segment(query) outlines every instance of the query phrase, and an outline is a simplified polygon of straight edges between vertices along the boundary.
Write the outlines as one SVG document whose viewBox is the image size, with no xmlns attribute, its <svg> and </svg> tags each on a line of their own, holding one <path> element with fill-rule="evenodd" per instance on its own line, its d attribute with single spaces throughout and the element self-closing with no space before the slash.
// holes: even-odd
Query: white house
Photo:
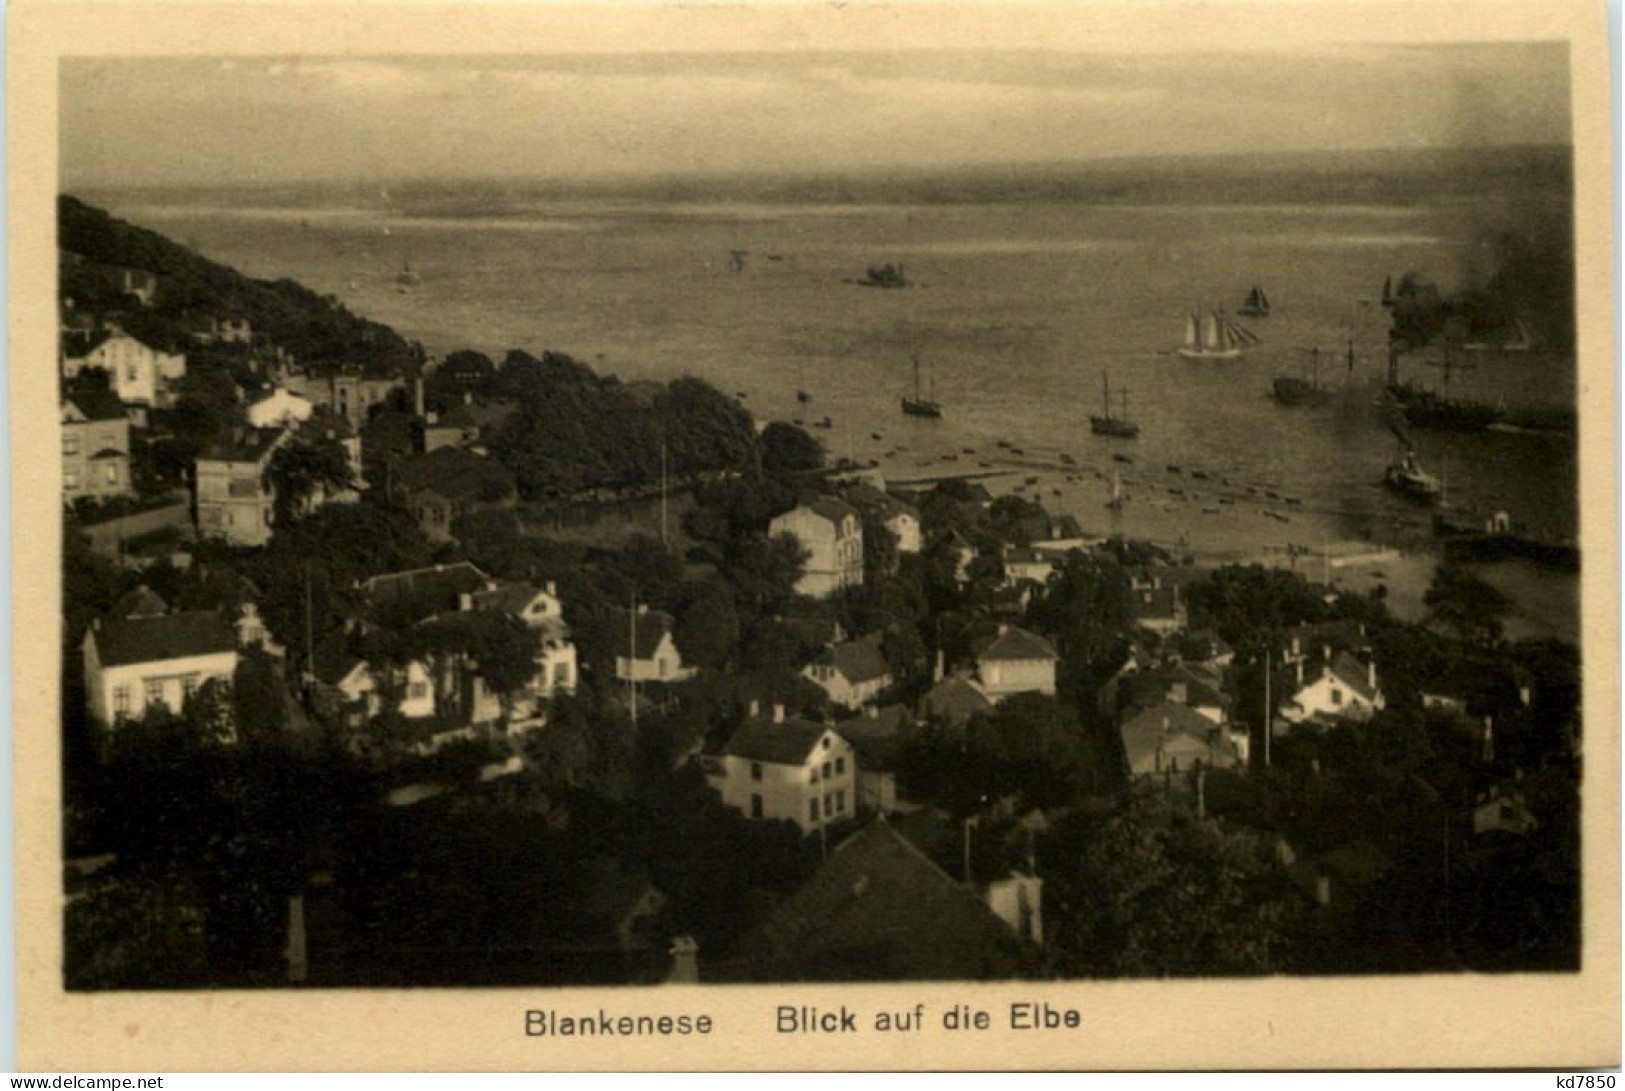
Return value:
<svg viewBox="0 0 1625 1091">
<path fill-rule="evenodd" d="M 1151 776 L 1187 772 L 1197 768 L 1227 769 L 1245 765 L 1248 755 L 1246 731 L 1222 728 L 1185 705 L 1170 701 L 1139 710 L 1124 720 L 1120 730 L 1124 749 L 1132 776 Z"/>
<path fill-rule="evenodd" d="M 493 610 L 516 618 L 538 634 L 540 642 L 537 659 L 538 672 L 529 696 L 549 699 L 556 693 L 573 691 L 577 682 L 577 651 L 563 617 L 562 604 L 551 580 L 542 588 L 523 581 L 492 582 L 485 589 L 461 593 L 459 607 L 463 610 Z"/>
<path fill-rule="evenodd" d="M 185 355 L 166 352 L 118 329 L 108 329 L 95 334 L 81 345 L 65 349 L 61 368 L 65 377 L 74 378 L 87 368 L 100 368 L 108 373 L 110 386 L 123 402 L 148 406 L 162 406 L 167 403 L 167 384 L 186 375 Z"/>
<path fill-rule="evenodd" d="M 222 539 L 232 545 L 252 547 L 264 545 L 271 538 L 276 490 L 264 478 L 272 456 L 290 437 L 290 432 L 276 428 L 237 430 L 229 441 L 210 448 L 200 455 L 195 464 L 196 517 L 199 533 L 204 537 Z"/>
<path fill-rule="evenodd" d="M 1385 707 L 1385 697 L 1379 685 L 1375 664 L 1364 664 L 1347 652 L 1334 653 L 1329 662 L 1324 661 L 1306 670 L 1303 658 L 1296 660 L 1295 684 L 1289 697 L 1279 708 L 1279 718 L 1292 725 L 1309 722 L 1366 721 L 1377 711 Z"/>
<path fill-rule="evenodd" d="M 673 618 L 662 611 L 649 609 L 647 604 L 639 604 L 636 614 L 622 610 L 619 615 L 625 626 L 626 641 L 621 644 L 616 659 L 616 678 L 626 682 L 657 682 L 672 683 L 684 681 L 694 676 L 696 669 L 684 665 L 673 635 Z"/>
<path fill-rule="evenodd" d="M 997 633 L 983 641 L 975 654 L 979 689 L 990 699 L 997 700 L 1020 692 L 1036 692 L 1052 696 L 1056 693 L 1055 671 L 1059 658 L 1053 646 L 1043 637 L 1015 626 L 1001 624 Z"/>
<path fill-rule="evenodd" d="M 435 685 L 427 666 L 419 661 L 411 661 L 399 673 L 399 677 L 389 677 L 381 684 L 378 674 L 364 661 L 354 657 L 347 657 L 336 663 L 325 680 L 343 697 L 347 724 L 358 728 L 385 709 L 386 689 L 394 689 L 400 700 L 396 710 L 407 719 L 425 719 L 434 715 L 437 709 Z"/>
<path fill-rule="evenodd" d="M 809 554 L 801 577 L 796 584 L 796 592 L 814 597 L 827 597 L 846 587 L 861 586 L 864 578 L 863 539 L 861 521 L 856 510 L 844 502 L 830 497 L 816 497 L 802 501 L 796 508 L 772 519 L 769 532 L 775 536 L 786 533 L 793 535 Z"/>
<path fill-rule="evenodd" d="M 724 804 L 753 819 L 794 821 L 805 833 L 851 815 L 856 806 L 856 762 L 852 746 L 830 726 L 797 719 L 785 719 L 783 706 L 774 706 L 772 719 L 753 717 L 738 729 L 720 754 L 707 761 L 708 781 L 721 795 Z"/>
<path fill-rule="evenodd" d="M 916 507 L 885 492 L 883 488 L 867 482 L 858 482 L 846 490 L 847 500 L 880 521 L 896 538 L 898 552 L 904 554 L 920 553 L 922 547 L 922 526 L 919 512 Z"/>
<path fill-rule="evenodd" d="M 880 637 L 876 634 L 828 647 L 803 669 L 802 674 L 825 692 L 833 703 L 854 709 L 872 701 L 893 682 L 892 673 L 883 653 Z"/>
<path fill-rule="evenodd" d="M 238 663 L 237 636 L 228 620 L 215 611 L 170 612 L 160 597 L 145 591 L 124 600 L 112 613 L 93 622 L 82 643 L 86 698 L 91 718 L 106 728 L 144 715 L 148 709 L 161 704 L 179 715 L 187 698 L 208 681 L 231 681 Z"/>
<path fill-rule="evenodd" d="M 1025 582 L 1046 584 L 1054 573 L 1054 563 L 1051 557 L 1034 549 L 1010 547 L 1006 549 L 1003 558 L 1006 586 L 1015 586 Z"/>
<path fill-rule="evenodd" d="M 303 422 L 310 419 L 314 411 L 314 406 L 308 399 L 277 386 L 249 403 L 245 412 L 249 424 L 257 429 Z"/>
</svg>

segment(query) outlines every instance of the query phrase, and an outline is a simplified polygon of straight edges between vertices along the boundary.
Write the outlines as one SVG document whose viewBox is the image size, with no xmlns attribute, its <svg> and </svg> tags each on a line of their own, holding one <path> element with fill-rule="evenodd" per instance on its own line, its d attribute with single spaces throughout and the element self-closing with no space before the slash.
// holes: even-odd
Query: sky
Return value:
<svg viewBox="0 0 1625 1091">
<path fill-rule="evenodd" d="M 1164 155 L 1567 143 L 1570 139 L 1567 51 L 1562 44 L 1515 43 L 1462 45 L 1331 45 L 1312 48 L 1111 53 L 1022 49 L 803 50 L 782 52 L 589 54 L 483 57 L 73 58 L 61 67 L 61 167 L 64 187 L 415 179 L 652 177 L 760 173 L 790 175 Z"/>
</svg>

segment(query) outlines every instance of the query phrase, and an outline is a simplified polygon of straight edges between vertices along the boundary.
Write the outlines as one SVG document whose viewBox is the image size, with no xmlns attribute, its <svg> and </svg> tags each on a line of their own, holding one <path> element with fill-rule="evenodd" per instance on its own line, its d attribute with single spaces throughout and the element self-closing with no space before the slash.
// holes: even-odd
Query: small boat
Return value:
<svg viewBox="0 0 1625 1091">
<path fill-rule="evenodd" d="M 1257 318 L 1264 318 L 1269 316 L 1271 308 L 1267 296 L 1259 286 L 1254 285 L 1238 313 L 1245 316 Z"/>
<path fill-rule="evenodd" d="M 975 454 L 976 452 L 975 448 L 969 447 L 965 447 L 961 449 L 961 453 L 966 454 Z"/>
<path fill-rule="evenodd" d="M 883 438 L 881 433 L 877 432 L 870 433 L 870 438 L 877 441 L 881 440 Z"/>
<path fill-rule="evenodd" d="M 1059 457 L 1061 462 L 1065 465 L 1070 466 L 1075 465 L 1075 460 L 1072 455 L 1065 453 L 1061 453 Z"/>
<path fill-rule="evenodd" d="M 902 411 L 908 415 L 936 419 L 942 416 L 940 404 L 934 400 L 922 396 L 920 375 L 921 369 L 918 355 L 913 358 L 914 374 L 914 395 L 912 399 L 905 397 L 901 400 Z"/>
<path fill-rule="evenodd" d="M 1187 315 L 1184 340 L 1177 352 L 1182 358 L 1197 360 L 1238 358 L 1249 348 L 1259 342 L 1259 338 L 1250 331 L 1232 321 L 1219 311 L 1211 310 L 1204 317 L 1195 312 Z"/>
<path fill-rule="evenodd" d="M 833 423 L 830 417 L 827 416 L 814 423 L 814 427 L 822 429 L 828 429 L 833 427 Z"/>
<path fill-rule="evenodd" d="M 1416 499 L 1431 500 L 1436 499 L 1442 491 L 1442 485 L 1439 479 L 1422 468 L 1413 450 L 1407 449 L 1388 466 L 1384 476 L 1384 483 L 1396 491 Z"/>
<path fill-rule="evenodd" d="M 902 265 L 888 263 L 880 266 L 872 266 L 867 269 L 864 277 L 855 282 L 860 286 L 876 288 L 888 288 L 893 289 L 910 287 L 912 282 L 907 279 Z"/>
<path fill-rule="evenodd" d="M 1123 411 L 1121 416 L 1117 417 L 1112 416 L 1109 392 L 1109 375 L 1103 371 L 1103 415 L 1090 417 L 1091 429 L 1094 434 L 1120 438 L 1136 438 L 1141 429 L 1128 418 L 1126 390 L 1122 392 Z"/>
<path fill-rule="evenodd" d="M 1024 478 L 1024 483 L 1028 485 L 1037 485 L 1039 482 L 1039 478 L 1035 476 Z"/>
<path fill-rule="evenodd" d="M 746 392 L 742 391 L 736 391 L 734 396 L 738 399 L 743 400 L 747 398 Z"/>
<path fill-rule="evenodd" d="M 796 398 L 799 403 L 807 403 L 813 401 L 811 394 L 804 390 L 798 390 L 796 394 Z"/>
<path fill-rule="evenodd" d="M 1263 515 L 1284 523 L 1290 522 L 1290 518 L 1284 514 L 1266 509 Z"/>
<path fill-rule="evenodd" d="M 402 286 L 416 286 L 422 281 L 419 273 L 411 267 L 410 258 L 404 260 L 402 269 L 397 273 L 396 278 L 397 283 Z"/>
<path fill-rule="evenodd" d="M 1173 464 L 1168 464 L 1166 468 L 1169 473 L 1177 474 L 1182 473 L 1182 469 L 1179 465 Z"/>
<path fill-rule="evenodd" d="M 997 446 L 1004 449 L 1009 449 L 1011 445 L 1008 440 L 1001 439 L 996 442 Z"/>
<path fill-rule="evenodd" d="M 1192 470 L 1190 476 L 1194 479 L 1206 481 L 1210 479 L 1209 474 L 1203 471 L 1197 470 Z"/>
<path fill-rule="evenodd" d="M 1114 511 L 1120 511 L 1125 502 L 1125 497 L 1122 490 L 1122 481 L 1118 472 L 1114 470 L 1111 493 L 1106 506 Z"/>
<path fill-rule="evenodd" d="M 1013 447 L 1010 450 L 1012 454 L 1020 455 L 1024 456 L 1026 453 L 1023 448 Z"/>
<path fill-rule="evenodd" d="M 1111 456 L 1115 462 L 1130 464 L 1134 461 L 1132 456 L 1120 453 L 1116 453 Z"/>
</svg>

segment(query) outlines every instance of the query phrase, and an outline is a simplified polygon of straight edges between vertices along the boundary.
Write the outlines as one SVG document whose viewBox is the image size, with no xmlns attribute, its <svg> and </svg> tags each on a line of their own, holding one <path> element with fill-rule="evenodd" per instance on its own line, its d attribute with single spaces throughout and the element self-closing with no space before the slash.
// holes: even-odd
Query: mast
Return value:
<svg viewBox="0 0 1625 1091">
<path fill-rule="evenodd" d="M 1125 422 L 1129 420 L 1128 405 L 1128 392 L 1125 387 L 1121 392 L 1122 408 L 1122 418 Z"/>
<path fill-rule="evenodd" d="M 636 652 L 637 630 L 637 597 L 635 591 L 631 598 L 628 667 L 628 684 L 630 717 L 633 728 L 637 726 L 638 711 L 636 681 Z"/>
<path fill-rule="evenodd" d="M 1221 333 L 1217 311 L 1209 311 L 1203 326 L 1202 348 L 1207 349 L 1216 349 L 1221 347 Z"/>
<path fill-rule="evenodd" d="M 1111 413 L 1109 394 L 1109 376 L 1107 372 L 1103 371 L 1102 377 L 1103 385 L 1103 414 L 1106 419 L 1110 419 Z"/>
<path fill-rule="evenodd" d="M 1187 316 L 1184 344 L 1186 348 L 1195 349 L 1200 348 L 1199 319 L 1197 313 L 1192 313 Z"/>
</svg>

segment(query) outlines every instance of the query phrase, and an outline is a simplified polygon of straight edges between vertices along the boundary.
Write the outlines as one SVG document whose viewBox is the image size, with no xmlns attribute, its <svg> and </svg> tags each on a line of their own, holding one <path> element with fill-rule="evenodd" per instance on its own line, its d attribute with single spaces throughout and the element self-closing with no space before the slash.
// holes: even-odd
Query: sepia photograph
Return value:
<svg viewBox="0 0 1625 1091">
<path fill-rule="evenodd" d="M 61 888 L 41 892 L 61 932 L 55 987 L 68 996 L 525 988 L 524 1039 L 603 1035 L 604 997 L 662 996 L 651 986 L 1033 984 L 996 1008 L 996 1028 L 1055 1032 L 1090 1020 L 1067 983 L 1617 975 L 1617 947 L 1587 947 L 1585 797 L 1616 797 L 1617 723 L 1583 698 L 1588 672 L 1618 667 L 1584 630 L 1581 577 L 1616 570 L 1612 538 L 1582 538 L 1582 475 L 1583 402 L 1614 388 L 1585 382 L 1576 256 L 1576 85 L 1571 41 L 1555 36 L 1398 40 L 1352 22 L 1306 43 L 1185 30 L 1161 46 L 1089 38 L 699 43 L 691 48 L 612 47 L 541 35 L 496 49 L 278 49 L 249 40 L 182 55 L 66 51 L 55 59 L 47 305 L 57 420 L 23 489 L 52 487 L 56 632 L 32 635 L 55 692 L 50 760 Z M 781 1036 L 837 1031 L 849 1005 L 800 1006 L 782 990 L 762 1018 Z M 907 1004 L 880 1031 L 952 1025 Z"/>
</svg>

